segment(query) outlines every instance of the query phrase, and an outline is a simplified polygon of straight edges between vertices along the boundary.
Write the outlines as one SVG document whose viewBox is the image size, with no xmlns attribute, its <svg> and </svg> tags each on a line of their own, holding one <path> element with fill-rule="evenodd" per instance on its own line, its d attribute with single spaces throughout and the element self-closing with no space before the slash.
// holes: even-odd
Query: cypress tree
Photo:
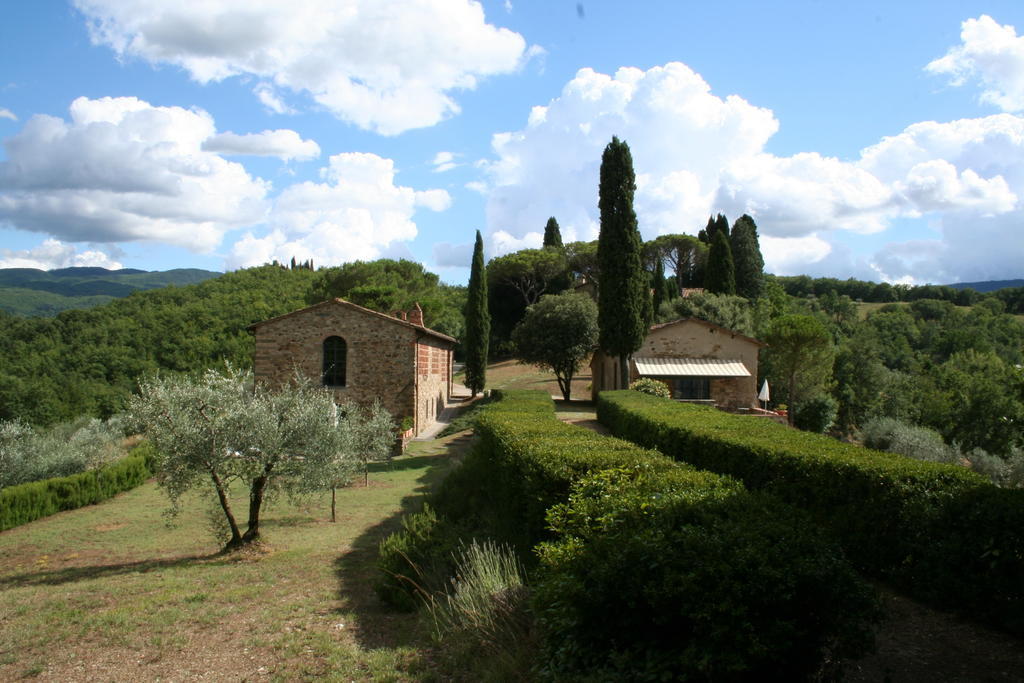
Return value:
<svg viewBox="0 0 1024 683">
<path fill-rule="evenodd" d="M 705 286 L 708 292 L 718 294 L 728 294 L 732 295 L 736 293 L 735 272 L 734 264 L 728 237 L 725 232 L 716 230 L 709 253 L 705 281 Z"/>
<path fill-rule="evenodd" d="M 734 224 L 730 238 L 733 261 L 734 260 L 736 293 L 749 299 L 757 299 L 763 291 L 764 277 L 763 271 L 764 265 L 763 257 L 760 250 L 756 224 L 749 215 L 743 214 Z"/>
<path fill-rule="evenodd" d="M 620 357 L 620 376 L 622 389 L 628 386 L 629 374 L 628 360 L 631 353 L 640 348 L 646 332 L 645 311 L 650 307 L 649 277 L 642 267 L 642 242 L 633 205 L 636 186 L 631 154 L 627 144 L 614 137 L 603 151 L 599 187 L 600 229 L 598 243 L 599 289 L 599 346 L 606 354 Z"/>
<path fill-rule="evenodd" d="M 560 234 L 560 229 L 555 217 L 550 217 L 547 222 L 545 229 L 543 240 L 543 247 L 548 247 L 563 248 L 562 238 Z"/>
<path fill-rule="evenodd" d="M 487 281 L 484 262 L 483 244 L 480 232 L 476 230 L 476 237 L 468 288 L 465 315 L 465 334 L 464 339 L 465 361 L 465 383 L 473 396 L 482 391 L 486 383 L 486 372 L 488 359 L 490 328 L 490 317 L 488 307 Z"/>
<path fill-rule="evenodd" d="M 655 270 L 653 276 L 652 288 L 653 292 L 652 296 L 653 300 L 652 303 L 655 316 L 662 303 L 669 299 L 669 295 L 668 284 L 665 276 L 664 261 L 660 258 L 658 258 L 655 265 Z"/>
</svg>

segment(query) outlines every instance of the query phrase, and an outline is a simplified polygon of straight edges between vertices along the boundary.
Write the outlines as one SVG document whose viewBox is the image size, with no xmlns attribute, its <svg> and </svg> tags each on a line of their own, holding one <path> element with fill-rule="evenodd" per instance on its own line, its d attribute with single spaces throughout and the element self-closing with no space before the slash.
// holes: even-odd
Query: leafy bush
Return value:
<svg viewBox="0 0 1024 683">
<path fill-rule="evenodd" d="M 671 392 L 664 382 L 649 378 L 640 378 L 629 385 L 629 389 L 654 396 L 667 399 L 671 397 Z"/>
<path fill-rule="evenodd" d="M 960 459 L 957 450 L 947 445 L 938 432 L 924 427 L 913 426 L 889 417 L 878 417 L 866 423 L 862 431 L 864 445 L 868 448 L 895 453 L 919 460 L 955 464 Z"/>
<path fill-rule="evenodd" d="M 37 429 L 18 421 L 0 421 L 0 488 L 51 478 L 68 476 L 100 467 L 124 455 L 120 443 L 123 435 L 119 421 L 113 419 L 107 422 L 96 419 L 82 418 L 74 422 L 55 426 L 49 429 Z"/>
<path fill-rule="evenodd" d="M 957 607 L 1024 634 L 1024 593 L 1020 589 L 1020 576 L 1024 575 L 1024 491 L 1000 489 L 963 467 L 914 460 L 846 444 L 822 436 L 790 430 L 766 420 L 726 414 L 709 408 L 654 400 L 635 392 L 603 392 L 598 403 L 598 418 L 616 434 L 633 439 L 642 446 L 657 447 L 683 461 L 741 479 L 751 489 L 768 491 L 795 505 L 807 508 L 816 518 L 829 525 L 855 565 L 893 582 L 912 594 L 947 607 Z"/>
<path fill-rule="evenodd" d="M 509 392 L 483 412 L 478 423 L 479 443 L 462 467 L 451 474 L 430 502 L 437 510 L 433 518 L 409 521 L 409 527 L 382 549 L 382 566 L 402 556 L 421 567 L 451 541 L 450 532 L 507 542 L 522 560 L 539 561 L 531 608 L 540 620 L 549 676 L 557 679 L 717 675 L 744 676 L 775 669 L 791 672 L 816 672 L 830 653 L 862 652 L 868 641 L 866 625 L 873 613 L 873 601 L 832 544 L 815 531 L 809 519 L 764 496 L 750 496 L 736 480 L 682 466 L 656 452 L 555 420 L 551 398 L 537 392 Z M 466 520 L 475 526 L 455 532 L 456 524 Z M 542 542 L 539 556 L 531 550 Z"/>
<path fill-rule="evenodd" d="M 1008 456 L 1004 457 L 988 453 L 979 447 L 964 455 L 970 464 L 971 469 L 988 478 L 996 485 L 1005 488 L 1024 488 L 1024 450 L 1017 448 L 1013 448 Z"/>
<path fill-rule="evenodd" d="M 33 521 L 55 513 L 97 503 L 142 484 L 151 474 L 146 465 L 145 456 L 134 454 L 98 469 L 59 478 L 54 478 L 7 487 L 0 492 L 0 531 Z"/>
<path fill-rule="evenodd" d="M 580 481 L 568 502 L 553 509 L 550 518 L 561 539 L 541 546 L 541 568 L 535 586 L 535 606 L 544 631 L 551 634 L 546 653 L 551 675 L 557 679 L 570 672 L 588 680 L 804 680 L 812 674 L 832 678 L 829 666 L 838 658 L 862 654 L 873 642 L 868 623 L 878 618 L 871 592 L 809 518 L 771 497 L 748 493 L 736 483 L 711 474 L 680 469 L 662 473 L 605 470 Z"/>
<path fill-rule="evenodd" d="M 429 605 L 434 640 L 454 662 L 460 663 L 461 674 L 473 680 L 515 680 L 521 672 L 529 670 L 535 660 L 536 647 L 532 616 L 528 605 L 529 591 L 524 582 L 524 570 L 514 554 L 507 548 L 491 542 L 478 543 L 474 541 L 460 551 L 450 592 L 435 599 Z M 470 671 L 465 670 L 468 661 Z"/>
<path fill-rule="evenodd" d="M 458 536 L 454 527 L 441 521 L 428 503 L 420 512 L 404 516 L 402 520 L 402 530 L 384 538 L 379 547 L 378 567 L 383 574 L 373 588 L 382 600 L 400 609 L 412 611 L 436 592 L 444 590 L 454 562 L 454 554 L 458 547 Z"/>
<path fill-rule="evenodd" d="M 794 426 L 801 430 L 822 434 L 834 424 L 838 409 L 838 403 L 830 396 L 822 394 L 802 401 L 797 405 L 794 414 Z"/>
</svg>

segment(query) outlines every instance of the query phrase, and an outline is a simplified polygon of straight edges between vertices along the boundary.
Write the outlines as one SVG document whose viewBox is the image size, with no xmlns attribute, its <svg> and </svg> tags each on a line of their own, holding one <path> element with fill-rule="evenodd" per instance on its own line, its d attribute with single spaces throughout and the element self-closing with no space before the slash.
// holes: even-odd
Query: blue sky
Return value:
<svg viewBox="0 0 1024 683">
<path fill-rule="evenodd" d="M 384 256 L 414 258 L 450 282 L 465 282 L 474 230 L 483 232 L 488 256 L 539 244 L 547 216 L 556 215 L 566 241 L 597 236 L 596 185 L 601 151 L 614 134 L 630 143 L 638 180 L 636 208 L 645 239 L 669 232 L 697 233 L 713 211 L 757 220 L 768 271 L 920 283 L 1022 278 L 1024 195 L 1024 35 L 1024 4 L 1013 2 L 682 2 L 394 0 L 207 0 L 201 3 L 118 0 L 6 3 L 0 17 L 0 267 L 235 268 L 294 257 L 324 265 Z"/>
</svg>

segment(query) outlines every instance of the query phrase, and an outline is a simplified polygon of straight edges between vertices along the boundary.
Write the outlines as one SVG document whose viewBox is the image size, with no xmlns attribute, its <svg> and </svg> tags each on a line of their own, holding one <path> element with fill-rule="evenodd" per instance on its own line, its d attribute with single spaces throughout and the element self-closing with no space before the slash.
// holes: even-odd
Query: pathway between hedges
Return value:
<svg viewBox="0 0 1024 683">
<path fill-rule="evenodd" d="M 876 584 L 882 599 L 885 618 L 876 631 L 877 650 L 871 656 L 845 662 L 845 681 L 856 683 L 877 683 L 885 680 L 894 683 L 965 683 L 1014 681 L 1024 682 L 1024 641 L 945 612 L 921 604 L 896 593 L 887 587 Z M 555 400 L 558 419 L 606 435 L 610 431 L 597 420 L 596 409 L 592 401 L 569 401 Z"/>
</svg>

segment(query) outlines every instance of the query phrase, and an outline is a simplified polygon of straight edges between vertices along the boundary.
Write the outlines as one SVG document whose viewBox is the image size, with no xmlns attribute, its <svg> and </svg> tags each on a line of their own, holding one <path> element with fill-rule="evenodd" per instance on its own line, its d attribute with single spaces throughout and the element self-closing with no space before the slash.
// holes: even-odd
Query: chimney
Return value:
<svg viewBox="0 0 1024 683">
<path fill-rule="evenodd" d="M 423 326 L 423 312 L 418 302 L 413 305 L 415 306 L 408 312 L 408 322 L 419 326 Z"/>
</svg>

